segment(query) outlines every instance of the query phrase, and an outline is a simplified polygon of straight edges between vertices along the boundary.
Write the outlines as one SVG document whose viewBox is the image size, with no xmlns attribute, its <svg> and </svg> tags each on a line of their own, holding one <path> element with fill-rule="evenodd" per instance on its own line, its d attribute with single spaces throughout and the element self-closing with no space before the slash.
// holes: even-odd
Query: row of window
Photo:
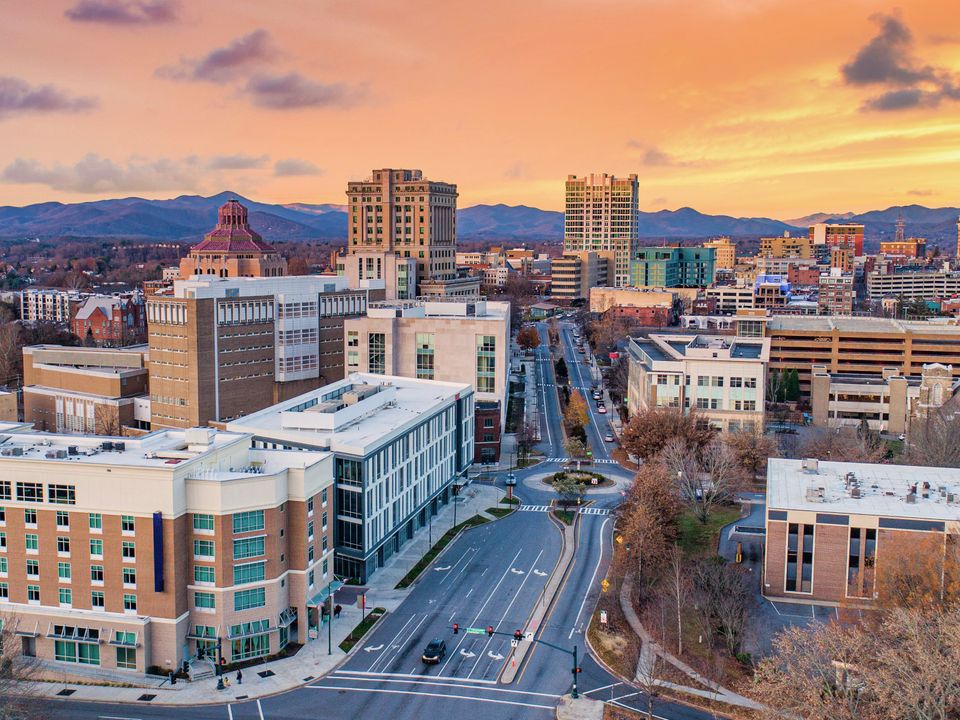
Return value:
<svg viewBox="0 0 960 720">
<path fill-rule="evenodd" d="M 20 502 L 29 502 L 40 503 L 44 502 L 44 483 L 22 482 L 17 481 L 16 486 L 16 500 Z M 48 502 L 55 504 L 67 504 L 71 505 L 76 504 L 75 487 L 71 485 L 59 484 L 48 484 L 46 497 Z M 0 480 L 0 500 L 13 500 L 10 480 Z"/>
</svg>

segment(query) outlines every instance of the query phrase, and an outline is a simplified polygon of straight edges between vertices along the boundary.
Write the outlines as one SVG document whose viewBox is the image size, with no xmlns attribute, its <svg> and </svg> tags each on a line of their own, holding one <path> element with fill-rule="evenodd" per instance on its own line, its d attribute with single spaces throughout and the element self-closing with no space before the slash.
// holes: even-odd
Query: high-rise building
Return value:
<svg viewBox="0 0 960 720">
<path fill-rule="evenodd" d="M 216 227 L 198 244 L 190 249 L 189 255 L 180 262 L 179 277 L 185 279 L 198 275 L 211 275 L 219 277 L 276 277 L 286 275 L 287 261 L 248 224 L 248 209 L 235 199 L 231 199 L 218 209 L 218 221 Z"/>
<path fill-rule="evenodd" d="M 864 225 L 859 223 L 817 223 L 809 227 L 809 237 L 814 246 L 822 246 L 831 247 L 840 246 L 852 248 L 858 258 L 863 255 Z"/>
<path fill-rule="evenodd" d="M 829 273 L 822 273 L 819 280 L 818 311 L 821 315 L 851 315 L 853 311 L 855 295 L 853 274 L 843 272 L 840 268 L 832 267 Z"/>
<path fill-rule="evenodd" d="M 395 253 L 404 258 L 414 258 L 418 264 L 417 285 L 428 279 L 444 281 L 456 279 L 456 223 L 457 187 L 453 184 L 425 179 L 421 170 L 399 169 L 381 169 L 373 171 L 366 180 L 349 182 L 346 193 L 349 207 L 348 248 L 350 254 L 376 252 Z"/>
<path fill-rule="evenodd" d="M 710 240 L 703 243 L 703 248 L 712 248 L 715 252 L 715 265 L 716 269 L 732 270 L 736 265 L 736 244 L 728 237 L 722 237 Z"/>
<path fill-rule="evenodd" d="M 614 252 L 613 285 L 619 287 L 629 285 L 632 259 L 638 236 L 638 177 L 634 174 L 620 178 L 604 173 L 581 177 L 569 175 L 566 182 L 564 245 L 565 252 L 610 251 Z"/>
<path fill-rule="evenodd" d="M 643 247 L 635 251 L 631 268 L 631 285 L 637 287 L 706 287 L 714 282 L 715 274 L 715 249 L 700 247 Z"/>
<path fill-rule="evenodd" d="M 191 427 L 240 417 L 343 376 L 343 323 L 346 316 L 363 314 L 367 306 L 367 290 L 348 290 L 345 277 L 313 275 L 276 278 L 200 278 L 176 281 L 171 292 L 147 296 L 147 313 L 150 365 L 151 422 L 153 427 Z"/>
</svg>

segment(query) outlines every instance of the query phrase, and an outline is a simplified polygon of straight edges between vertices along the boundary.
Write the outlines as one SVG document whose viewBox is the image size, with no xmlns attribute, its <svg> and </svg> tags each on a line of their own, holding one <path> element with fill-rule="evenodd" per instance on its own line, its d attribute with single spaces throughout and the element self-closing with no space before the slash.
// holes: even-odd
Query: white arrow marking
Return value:
<svg viewBox="0 0 960 720">
<path fill-rule="evenodd" d="M 364 648 L 365 653 L 366 652 L 375 652 L 381 650 L 384 646 L 385 645 L 381 644 L 377 646 L 368 646 Z"/>
<path fill-rule="evenodd" d="M 470 652 L 464 649 L 460 649 L 460 653 L 463 657 L 468 658 L 475 657 L 475 653 Z"/>
<path fill-rule="evenodd" d="M 532 573 L 538 576 L 545 576 L 548 574 L 545 572 L 540 571 L 536 569 Z"/>
<path fill-rule="evenodd" d="M 438 572 L 442 572 L 451 569 L 451 566 L 445 566 L 443 567 L 435 567 L 434 570 Z"/>
<path fill-rule="evenodd" d="M 494 660 L 500 660 L 504 659 L 504 656 L 500 654 L 494 654 L 493 651 L 488 651 L 488 657 Z"/>
<path fill-rule="evenodd" d="M 524 571 L 514 568 L 512 568 L 510 572 L 514 574 L 521 575 L 525 574 Z"/>
</svg>

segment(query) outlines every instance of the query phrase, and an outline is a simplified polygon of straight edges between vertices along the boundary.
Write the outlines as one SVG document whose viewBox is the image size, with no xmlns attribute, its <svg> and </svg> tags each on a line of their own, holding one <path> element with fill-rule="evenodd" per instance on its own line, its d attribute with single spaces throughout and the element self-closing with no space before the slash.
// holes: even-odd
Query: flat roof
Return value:
<svg viewBox="0 0 960 720">
<path fill-rule="evenodd" d="M 853 316 L 790 316 L 778 315 L 770 318 L 767 324 L 768 329 L 773 330 L 783 329 L 788 330 L 815 331 L 829 332 L 836 329 L 842 332 L 885 333 L 947 334 L 960 335 L 960 324 L 944 322 L 903 321 L 895 319 Z"/>
<path fill-rule="evenodd" d="M 816 471 L 803 470 L 804 461 L 799 459 L 770 458 L 768 462 L 767 483 L 767 505 L 768 509 L 800 510 L 823 513 L 851 514 L 951 521 L 960 522 L 960 503 L 949 504 L 946 497 L 949 493 L 960 499 L 960 469 L 952 468 L 818 461 Z M 852 497 L 846 482 L 847 473 L 854 473 L 861 497 Z M 914 484 L 918 487 L 915 502 L 907 502 L 906 497 Z M 923 498 L 924 482 L 929 483 L 928 497 Z"/>
</svg>

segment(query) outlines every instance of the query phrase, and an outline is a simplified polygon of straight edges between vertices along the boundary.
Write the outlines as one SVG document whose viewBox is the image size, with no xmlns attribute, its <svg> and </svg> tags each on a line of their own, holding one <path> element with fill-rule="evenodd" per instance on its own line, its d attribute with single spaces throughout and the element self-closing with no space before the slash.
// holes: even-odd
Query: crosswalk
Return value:
<svg viewBox="0 0 960 720">
<path fill-rule="evenodd" d="M 606 508 L 588 506 L 579 508 L 579 513 L 583 515 L 599 515 L 604 516 L 610 514 L 610 510 Z M 516 509 L 520 512 L 549 512 L 552 508 L 551 506 L 539 505 L 521 505 Z"/>
<path fill-rule="evenodd" d="M 606 508 L 594 507 L 581 507 L 579 512 L 583 515 L 599 515 L 604 516 L 610 514 L 610 510 Z"/>
<path fill-rule="evenodd" d="M 551 457 L 543 459 L 545 463 L 565 463 L 574 461 L 568 457 Z M 596 459 L 592 461 L 595 464 L 617 464 L 617 461 L 612 459 Z M 583 460 L 584 465 L 589 464 L 589 461 Z"/>
<path fill-rule="evenodd" d="M 546 512 L 550 511 L 551 507 L 542 505 L 521 505 L 516 509 L 521 512 Z"/>
</svg>

